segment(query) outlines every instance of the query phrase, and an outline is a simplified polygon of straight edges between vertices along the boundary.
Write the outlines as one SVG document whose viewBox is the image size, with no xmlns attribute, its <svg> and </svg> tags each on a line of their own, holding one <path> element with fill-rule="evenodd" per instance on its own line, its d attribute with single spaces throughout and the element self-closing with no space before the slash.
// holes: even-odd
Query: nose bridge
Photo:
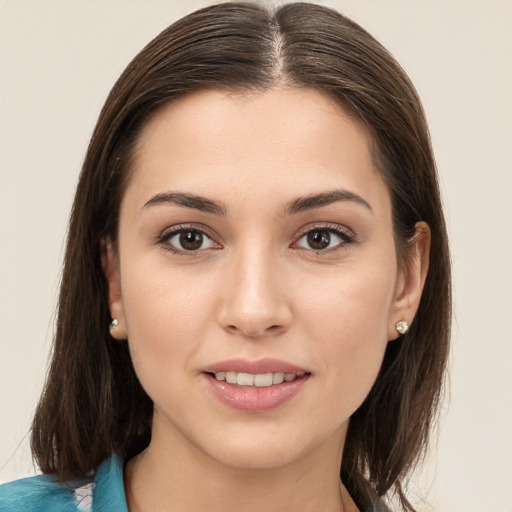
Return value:
<svg viewBox="0 0 512 512">
<path fill-rule="evenodd" d="M 259 244 L 254 241 L 234 251 L 227 271 L 225 292 L 221 316 L 221 322 L 228 330 L 242 333 L 247 336 L 255 337 L 286 329 L 291 319 L 291 312 L 286 297 L 282 268 L 278 257 L 268 244 Z"/>
</svg>

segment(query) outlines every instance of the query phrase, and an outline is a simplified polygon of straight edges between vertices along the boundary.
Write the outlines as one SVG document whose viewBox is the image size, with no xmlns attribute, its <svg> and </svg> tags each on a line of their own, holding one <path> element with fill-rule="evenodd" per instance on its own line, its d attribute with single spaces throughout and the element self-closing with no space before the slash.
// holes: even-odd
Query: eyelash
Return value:
<svg viewBox="0 0 512 512">
<path fill-rule="evenodd" d="M 341 240 L 336 246 L 326 249 L 320 249 L 316 250 L 312 248 L 305 248 L 297 247 L 298 251 L 303 249 L 311 251 L 320 256 L 329 254 L 346 249 L 346 246 L 355 242 L 356 240 L 355 236 L 351 231 L 336 224 L 324 223 L 309 228 L 300 235 L 292 245 L 292 247 L 309 234 L 316 232 L 326 232 L 337 237 Z"/>
<path fill-rule="evenodd" d="M 206 249 L 191 250 L 179 249 L 172 246 L 169 242 L 173 237 L 182 233 L 199 233 L 210 240 L 219 248 L 220 245 L 213 241 L 213 236 L 203 228 L 196 226 L 179 225 L 174 227 L 169 230 L 165 231 L 159 236 L 157 238 L 157 243 L 163 247 L 163 249 L 177 255 L 184 256 L 194 256 Z"/>
<path fill-rule="evenodd" d="M 307 250 L 312 251 L 318 255 L 328 254 L 345 249 L 346 245 L 356 242 L 355 237 L 351 231 L 347 229 L 343 229 L 337 224 L 324 223 L 309 228 L 301 233 L 289 247 L 299 250 Z M 169 242 L 173 237 L 182 233 L 198 233 L 210 240 L 216 247 L 211 248 L 219 248 L 222 246 L 214 241 L 214 237 L 206 230 L 200 227 L 196 226 L 179 225 L 174 227 L 158 236 L 156 242 L 165 250 L 181 256 L 195 256 L 207 249 L 188 250 L 175 248 Z M 315 232 L 326 232 L 339 238 L 341 241 L 334 247 L 326 249 L 320 249 L 316 250 L 312 248 L 299 247 L 295 247 L 297 243 L 308 235 Z"/>
</svg>

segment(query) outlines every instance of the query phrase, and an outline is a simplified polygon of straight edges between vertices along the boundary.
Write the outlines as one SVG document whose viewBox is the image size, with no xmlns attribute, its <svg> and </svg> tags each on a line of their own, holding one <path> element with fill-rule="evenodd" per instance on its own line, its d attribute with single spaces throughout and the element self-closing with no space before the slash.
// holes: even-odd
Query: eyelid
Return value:
<svg viewBox="0 0 512 512">
<path fill-rule="evenodd" d="M 219 238 L 203 225 L 191 223 L 192 224 L 180 224 L 168 227 L 161 232 L 156 238 L 156 243 L 166 250 L 174 254 L 190 256 L 198 255 L 199 253 L 204 252 L 212 248 L 199 249 L 190 251 L 184 250 L 171 246 L 168 242 L 172 237 L 183 231 L 196 231 L 205 236 L 213 242 L 215 246 L 213 249 L 218 249 L 223 247 L 217 240 Z"/>
<path fill-rule="evenodd" d="M 300 240 L 309 233 L 316 230 L 325 230 L 334 234 L 343 240 L 343 243 L 338 244 L 337 246 L 329 249 L 321 250 L 310 249 L 309 250 L 318 254 L 326 254 L 343 249 L 347 245 L 357 241 L 355 233 L 347 227 L 339 224 L 327 222 L 318 222 L 301 228 L 301 229 L 294 237 L 294 241 L 290 247 L 299 249 L 308 250 L 308 249 L 299 247 L 294 247 L 298 242 Z"/>
<path fill-rule="evenodd" d="M 312 231 L 319 230 L 327 230 L 337 236 L 344 241 L 333 248 L 322 250 L 308 249 L 311 251 L 320 254 L 326 254 L 343 249 L 347 245 L 357 241 L 355 233 L 350 228 L 336 223 L 326 222 L 317 222 L 303 227 L 294 235 L 293 240 L 289 247 L 293 249 L 308 250 L 307 248 L 296 247 L 297 242 Z M 189 223 L 191 224 L 180 224 L 168 227 L 161 232 L 156 238 L 155 242 L 164 249 L 175 254 L 193 256 L 213 248 L 198 249 L 194 251 L 181 250 L 168 244 L 168 240 L 180 232 L 188 230 L 200 232 L 211 240 L 215 245 L 214 249 L 219 249 L 224 246 L 218 240 L 218 235 L 214 234 L 205 226 L 201 224 Z"/>
</svg>

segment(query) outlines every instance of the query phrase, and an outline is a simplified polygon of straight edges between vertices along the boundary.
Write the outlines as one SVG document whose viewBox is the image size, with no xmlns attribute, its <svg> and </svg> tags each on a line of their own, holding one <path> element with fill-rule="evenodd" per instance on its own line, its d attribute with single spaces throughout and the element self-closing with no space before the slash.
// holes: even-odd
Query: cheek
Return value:
<svg viewBox="0 0 512 512">
<path fill-rule="evenodd" d="M 373 271 L 366 269 L 360 270 L 346 269 L 320 280 L 316 279 L 311 282 L 307 278 L 302 284 L 300 307 L 302 311 L 298 316 L 307 318 L 310 328 L 320 339 L 331 340 L 344 340 L 347 346 L 353 345 L 353 349 L 358 350 L 366 344 L 387 339 L 388 320 L 394 295 L 395 274 L 390 266 L 384 271 Z"/>
<path fill-rule="evenodd" d="M 130 265 L 130 272 L 122 284 L 123 304 L 125 314 L 130 351 L 135 369 L 142 383 L 149 377 L 150 380 L 159 375 L 170 383 L 177 374 L 171 369 L 176 366 L 186 369 L 188 363 L 198 349 L 207 327 L 210 306 L 208 296 L 204 291 L 207 284 L 198 276 L 191 278 L 189 274 L 172 271 L 168 268 L 163 268 L 148 260 L 136 265 Z"/>
<path fill-rule="evenodd" d="M 360 405 L 371 389 L 379 371 L 387 344 L 388 318 L 394 294 L 394 274 L 389 272 L 369 272 L 359 275 L 355 272 L 347 273 L 344 278 L 333 279 L 317 293 L 303 294 L 302 309 L 310 339 L 316 340 L 312 347 L 318 360 L 322 366 L 321 370 L 327 377 L 332 407 L 339 407 L 339 401 L 343 401 L 343 408 L 350 414 Z"/>
</svg>

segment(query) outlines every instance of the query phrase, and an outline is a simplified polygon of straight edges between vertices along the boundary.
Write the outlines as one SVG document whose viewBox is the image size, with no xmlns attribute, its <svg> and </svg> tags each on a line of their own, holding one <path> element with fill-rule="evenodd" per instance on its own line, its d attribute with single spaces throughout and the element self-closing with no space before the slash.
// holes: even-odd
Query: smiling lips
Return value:
<svg viewBox="0 0 512 512">
<path fill-rule="evenodd" d="M 269 411 L 285 403 L 296 395 L 310 376 L 310 372 L 281 361 L 273 359 L 264 359 L 257 361 L 249 361 L 238 359 L 221 362 L 206 368 L 204 374 L 210 389 L 221 402 L 235 409 L 253 413 Z"/>
</svg>

